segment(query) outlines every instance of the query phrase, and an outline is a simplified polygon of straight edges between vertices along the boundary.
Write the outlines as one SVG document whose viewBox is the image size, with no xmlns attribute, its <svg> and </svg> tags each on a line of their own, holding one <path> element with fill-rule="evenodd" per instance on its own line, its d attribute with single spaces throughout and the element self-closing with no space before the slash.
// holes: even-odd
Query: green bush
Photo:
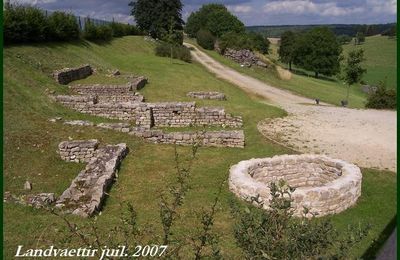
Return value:
<svg viewBox="0 0 400 260">
<path fill-rule="evenodd" d="M 197 32 L 197 34 L 196 39 L 198 44 L 205 49 L 212 50 L 214 49 L 215 38 L 211 33 L 211 32 L 207 30 L 202 29 Z"/>
<path fill-rule="evenodd" d="M 103 25 L 97 26 L 93 24 L 90 20 L 87 20 L 85 24 L 84 32 L 83 37 L 88 40 L 91 41 L 108 41 L 112 39 L 113 35 L 113 31 L 110 25 Z"/>
<path fill-rule="evenodd" d="M 380 109 L 396 109 L 397 104 L 397 100 L 396 96 L 397 96 L 396 90 L 392 89 L 388 89 L 387 90 L 385 82 L 381 82 L 375 92 L 368 95 L 366 106 L 367 108 Z"/>
<path fill-rule="evenodd" d="M 4 12 L 3 28 L 4 32 L 4 41 L 6 44 L 11 43 L 38 42 L 44 41 L 48 39 L 48 27 L 47 20 L 45 16 L 42 11 L 34 7 L 26 6 L 22 6 L 6 4 Z"/>
<path fill-rule="evenodd" d="M 74 16 L 70 14 L 67 14 L 63 12 L 53 12 L 48 18 L 49 34 L 49 38 L 53 40 L 57 40 L 64 41 L 71 40 L 79 38 L 79 34 L 80 34 L 78 25 Z"/>
<path fill-rule="evenodd" d="M 139 35 L 140 33 L 138 29 L 133 25 L 125 24 L 114 22 L 113 21 L 110 25 L 111 28 L 113 33 L 113 37 L 120 37 L 128 35 Z"/>
<path fill-rule="evenodd" d="M 171 57 L 171 53 L 172 54 L 172 58 L 177 59 L 179 59 L 186 62 L 190 62 L 191 61 L 191 57 L 190 50 L 184 46 L 180 45 L 175 45 L 162 42 L 156 46 L 155 51 L 156 55 L 162 57 Z"/>
</svg>

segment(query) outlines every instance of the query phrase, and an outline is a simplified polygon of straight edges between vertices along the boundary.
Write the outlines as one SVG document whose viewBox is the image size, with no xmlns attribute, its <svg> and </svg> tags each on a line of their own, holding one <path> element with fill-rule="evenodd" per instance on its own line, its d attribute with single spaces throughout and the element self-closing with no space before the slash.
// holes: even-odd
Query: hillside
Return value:
<svg viewBox="0 0 400 260">
<path fill-rule="evenodd" d="M 348 44 L 343 46 L 344 53 L 347 53 L 348 51 L 361 48 L 364 49 L 366 61 L 364 63 L 367 72 L 363 78 L 366 83 L 372 85 L 377 85 L 379 81 L 383 81 L 387 78 L 387 88 L 396 88 L 397 76 L 397 39 L 389 38 L 385 36 L 372 36 L 370 37 L 366 37 L 366 41 L 360 45 Z"/>
<path fill-rule="evenodd" d="M 293 152 L 264 139 L 257 129 L 257 123 L 266 118 L 281 117 L 287 115 L 283 110 L 263 104 L 257 97 L 251 96 L 226 82 L 216 78 L 197 63 L 189 63 L 157 57 L 153 53 L 154 44 L 141 37 L 130 36 L 117 39 L 105 44 L 95 44 L 85 41 L 78 41 L 74 43 L 12 46 L 4 49 L 4 162 L 4 190 L 20 195 L 25 194 L 23 187 L 26 180 L 33 183 L 32 193 L 55 192 L 58 196 L 85 165 L 63 162 L 56 152 L 59 142 L 70 139 L 97 139 L 102 143 L 126 143 L 131 151 L 122 164 L 118 180 L 113 186 L 102 213 L 96 220 L 101 226 L 101 233 L 106 236 L 110 226 L 119 221 L 123 202 L 131 202 L 137 211 L 140 224 L 151 223 L 157 231 L 161 230 L 159 215 L 160 192 L 166 189 L 166 185 L 175 179 L 174 146 L 150 144 L 137 137 L 92 127 L 67 126 L 60 123 L 48 122 L 49 118 L 60 116 L 66 119 L 86 119 L 96 122 L 104 122 L 108 120 L 77 113 L 51 101 L 45 94 L 54 91 L 59 94 L 68 92 L 67 87 L 56 84 L 51 76 L 52 70 L 88 63 L 97 69 L 96 75 L 75 83 L 90 83 L 123 82 L 122 80 L 106 77 L 108 69 L 119 69 L 122 73 L 147 76 L 150 82 L 140 93 L 144 95 L 147 101 L 194 101 L 185 96 L 187 92 L 200 90 L 224 92 L 229 99 L 222 104 L 218 101 L 196 101 L 200 105 L 224 106 L 229 113 L 243 116 L 246 141 L 246 148 L 201 148 L 193 169 L 191 189 L 187 195 L 182 210 L 184 217 L 178 220 L 176 234 L 187 234 L 200 224 L 193 211 L 210 206 L 221 182 L 227 179 L 229 166 L 245 159 L 270 156 Z M 331 217 L 339 230 L 347 229 L 347 223 L 369 222 L 373 225 L 369 236 L 350 254 L 360 257 L 379 236 L 396 213 L 396 174 L 391 172 L 363 169 L 363 187 L 362 196 L 356 206 L 341 214 Z M 62 244 L 60 232 L 65 229 L 62 220 L 45 211 L 8 203 L 4 207 L 5 260 L 14 257 L 17 245 L 23 244 L 26 248 L 35 247 L 39 244 L 44 246 Z M 224 183 L 214 229 L 220 236 L 222 252 L 225 259 L 239 259 L 243 256 L 235 243 L 232 227 L 234 222 L 229 209 L 229 199 L 236 199 Z M 332 93 L 337 83 L 319 81 L 310 87 L 326 86 L 326 93 Z M 295 88 L 298 82 L 308 84 L 315 80 L 298 76 L 288 86 Z M 82 224 L 88 220 L 68 215 L 69 220 Z M 178 146 L 179 153 L 188 153 L 191 148 Z M 67 247 L 80 246 L 76 241 L 71 241 Z M 354 94 L 354 103 L 362 104 L 362 98 L 356 99 Z"/>
</svg>

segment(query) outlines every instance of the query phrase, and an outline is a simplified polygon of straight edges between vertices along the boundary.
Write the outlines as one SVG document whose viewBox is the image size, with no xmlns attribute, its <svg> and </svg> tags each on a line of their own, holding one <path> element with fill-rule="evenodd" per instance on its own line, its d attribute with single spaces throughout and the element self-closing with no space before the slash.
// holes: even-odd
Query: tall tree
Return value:
<svg viewBox="0 0 400 260">
<path fill-rule="evenodd" d="M 181 42 L 181 38 L 183 38 L 178 35 L 182 33 L 184 21 L 182 19 L 182 14 L 181 14 L 183 6 L 181 0 L 136 0 L 129 3 L 132 8 L 131 15 L 133 15 L 138 27 L 143 30 L 148 32 L 153 38 L 165 39 L 169 35 L 171 24 L 173 24 L 173 30 L 176 35 L 176 42 Z"/>
<path fill-rule="evenodd" d="M 196 37 L 197 32 L 201 29 L 205 29 L 211 32 L 214 36 L 219 37 L 228 32 L 232 32 L 241 33 L 245 31 L 244 25 L 236 16 L 232 15 L 224 5 L 220 4 L 206 4 L 201 7 L 197 12 L 193 12 L 188 18 L 185 28 L 185 32 L 192 37 Z"/>
<path fill-rule="evenodd" d="M 289 66 L 289 70 L 293 69 L 292 68 L 292 63 L 295 59 L 295 54 L 296 54 L 295 50 L 296 44 L 296 35 L 294 32 L 290 31 L 286 31 L 281 35 L 280 44 L 279 51 L 278 49 L 279 58 L 282 62 L 287 63 Z"/>
<path fill-rule="evenodd" d="M 309 31 L 296 39 L 295 56 L 294 63 L 307 70 L 314 72 L 317 79 L 320 74 L 328 76 L 332 76 L 336 74 L 340 71 L 340 63 L 342 48 L 333 32 L 328 27 L 318 27 Z"/>
<path fill-rule="evenodd" d="M 354 50 L 349 52 L 343 69 L 344 75 L 343 74 L 343 79 L 346 83 L 348 86 L 347 91 L 346 100 L 348 103 L 349 93 L 349 92 L 351 85 L 358 83 L 361 81 L 363 75 L 366 71 L 367 70 L 362 67 L 361 63 L 365 60 L 364 55 L 364 50 L 362 49 L 357 49 L 359 50 Z"/>
<path fill-rule="evenodd" d="M 365 42 L 365 34 L 362 32 L 357 32 L 355 39 L 355 46 L 356 44 L 360 44 L 364 42 Z"/>
</svg>

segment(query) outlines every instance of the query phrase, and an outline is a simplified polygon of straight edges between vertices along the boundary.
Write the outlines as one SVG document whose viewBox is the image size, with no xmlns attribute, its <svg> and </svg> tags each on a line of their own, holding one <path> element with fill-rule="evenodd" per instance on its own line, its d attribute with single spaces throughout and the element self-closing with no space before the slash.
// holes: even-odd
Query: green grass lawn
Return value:
<svg viewBox="0 0 400 260">
<path fill-rule="evenodd" d="M 141 92 L 148 101 L 190 101 L 186 96 L 187 91 L 202 90 L 222 91 L 227 95 L 228 100 L 223 102 L 202 100 L 197 105 L 209 105 L 224 106 L 229 113 L 243 116 L 246 141 L 246 148 L 201 148 L 192 172 L 191 187 L 182 208 L 183 216 L 177 223 L 175 234 L 190 234 L 199 223 L 194 211 L 211 205 L 221 180 L 227 180 L 229 166 L 241 160 L 257 157 L 263 157 L 292 152 L 264 139 L 255 126 L 262 119 L 287 115 L 283 110 L 263 104 L 255 97 L 249 96 L 237 87 L 216 78 L 197 63 L 187 63 L 154 56 L 153 44 L 140 37 L 131 36 L 113 40 L 110 44 L 99 45 L 83 41 L 67 44 L 21 45 L 4 48 L 4 177 L 5 190 L 19 195 L 24 194 L 23 185 L 27 179 L 33 184 L 32 193 L 53 192 L 60 195 L 85 165 L 63 162 L 56 153 L 58 143 L 71 137 L 75 139 L 99 139 L 102 144 L 126 142 L 131 151 L 123 162 L 118 181 L 113 185 L 102 214 L 97 217 L 102 233 L 106 234 L 111 225 L 118 222 L 121 211 L 120 201 L 132 202 L 138 212 L 139 223 L 151 223 L 157 231 L 161 230 L 158 207 L 160 193 L 174 177 L 174 145 L 160 145 L 150 144 L 130 135 L 89 127 L 68 126 L 47 121 L 50 117 L 61 116 L 65 119 L 85 119 L 98 122 L 107 120 L 77 113 L 51 101 L 46 95 L 46 89 L 62 93 L 68 93 L 66 86 L 57 85 L 51 76 L 52 70 L 88 63 L 97 69 L 97 74 L 79 82 L 90 83 L 120 83 L 106 77 L 107 70 L 117 68 L 124 74 L 143 75 L 149 77 L 149 83 Z M 363 169 L 363 195 L 355 207 L 332 218 L 339 229 L 344 229 L 348 223 L 371 222 L 373 226 L 370 236 L 351 252 L 352 257 L 360 256 L 380 233 L 396 213 L 396 177 L 394 173 Z M 61 220 L 44 211 L 13 204 L 4 204 L 4 239 L 5 259 L 12 259 L 18 244 L 26 248 L 51 245 L 58 241 L 63 224 Z M 232 227 L 234 220 L 231 216 L 228 202 L 233 196 L 225 183 L 223 188 L 215 226 L 216 231 L 221 237 L 222 254 L 227 259 L 241 259 L 241 252 L 235 244 Z M 88 221 L 75 216 L 67 216 L 70 220 L 82 224 Z M 189 147 L 179 147 L 177 151 L 184 153 L 189 151 Z M 75 242 L 71 242 L 71 246 L 80 246 Z"/>
<path fill-rule="evenodd" d="M 237 63 L 229 59 L 222 56 L 215 51 L 205 50 L 200 47 L 192 40 L 186 40 L 190 43 L 195 44 L 203 51 L 219 62 L 240 72 L 258 79 L 272 85 L 273 86 L 289 90 L 296 94 L 311 98 L 313 99 L 318 98 L 322 101 L 336 105 L 340 105 L 340 101 L 346 98 L 347 86 L 336 79 L 332 78 L 321 79 L 323 78 L 316 79 L 312 75 L 308 76 L 293 74 L 291 80 L 284 80 L 280 79 L 273 65 L 267 69 L 259 68 L 255 66 L 250 68 L 242 67 Z M 359 86 L 353 86 L 350 90 L 349 107 L 356 108 L 364 108 L 366 100 L 366 95 L 361 90 Z M 271 46 L 272 51 L 271 56 L 266 57 L 273 61 L 277 61 L 277 50 L 276 46 Z"/>
<path fill-rule="evenodd" d="M 381 81 L 387 80 L 387 87 L 397 89 L 397 47 L 397 39 L 390 39 L 386 36 L 372 36 L 370 37 L 366 37 L 366 41 L 360 45 L 348 44 L 343 46 L 344 53 L 356 49 L 364 49 L 366 61 L 365 60 L 364 65 L 367 71 L 363 79 L 367 84 L 376 85 Z"/>
</svg>

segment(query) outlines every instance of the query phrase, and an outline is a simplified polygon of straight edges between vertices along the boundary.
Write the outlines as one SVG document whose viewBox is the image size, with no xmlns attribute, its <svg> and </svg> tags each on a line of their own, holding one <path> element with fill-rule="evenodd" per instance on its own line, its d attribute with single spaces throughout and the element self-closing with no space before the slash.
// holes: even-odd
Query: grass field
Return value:
<svg viewBox="0 0 400 260">
<path fill-rule="evenodd" d="M 397 77 L 397 39 L 390 39 L 386 36 L 372 36 L 370 37 L 366 37 L 366 41 L 360 45 L 348 44 L 343 46 L 344 53 L 347 53 L 348 51 L 361 48 L 364 49 L 366 61 L 364 63 L 367 72 L 364 77 L 364 80 L 367 84 L 376 85 L 381 81 L 387 80 L 387 87 L 396 89 Z"/>
<path fill-rule="evenodd" d="M 66 87 L 57 85 L 51 77 L 51 72 L 56 69 L 88 63 L 97 68 L 98 74 L 79 82 L 98 83 L 114 81 L 106 77 L 107 69 L 118 68 L 122 73 L 148 76 L 151 82 L 141 91 L 148 101 L 187 101 L 186 92 L 196 90 L 209 90 L 225 92 L 228 101 L 199 101 L 198 105 L 211 105 L 224 106 L 231 114 L 243 116 L 246 141 L 246 148 L 201 148 L 193 169 L 190 189 L 182 209 L 183 216 L 177 223 L 175 235 L 190 234 L 199 223 L 194 212 L 211 204 L 222 180 L 227 180 L 229 166 L 241 160 L 257 157 L 264 157 L 291 152 L 264 139 L 255 126 L 260 120 L 270 117 L 279 117 L 287 115 L 283 110 L 260 103 L 257 97 L 249 96 L 238 88 L 216 78 L 197 63 L 188 63 L 157 57 L 153 53 L 154 45 L 140 37 L 114 39 L 111 43 L 99 45 L 84 41 L 68 44 L 23 45 L 4 48 L 4 185 L 4 190 L 19 195 L 24 194 L 23 185 L 26 180 L 33 183 L 32 193 L 53 192 L 60 195 L 85 165 L 63 162 L 56 153 L 58 143 L 71 137 L 75 139 L 99 139 L 102 144 L 126 142 L 131 151 L 123 162 L 118 180 L 112 187 L 103 212 L 97 219 L 104 236 L 113 224 L 118 222 L 121 211 L 120 201 L 130 201 L 138 211 L 139 223 L 151 223 L 158 233 L 162 231 L 159 216 L 159 194 L 174 177 L 174 147 L 170 145 L 158 145 L 146 143 L 140 139 L 129 135 L 95 128 L 67 126 L 47 121 L 50 117 L 60 116 L 66 119 L 87 119 L 98 122 L 107 120 L 77 113 L 52 102 L 45 94 L 46 89 L 66 94 Z M 332 217 L 339 230 L 347 228 L 347 223 L 369 222 L 373 225 L 370 235 L 350 253 L 352 257 L 360 256 L 379 235 L 396 213 L 396 178 L 395 173 L 363 169 L 363 189 L 362 196 L 356 206 L 342 214 Z M 5 259 L 12 259 L 18 244 L 28 248 L 52 245 L 60 240 L 61 220 L 43 210 L 39 210 L 14 204 L 4 204 L 4 240 Z M 232 228 L 233 220 L 230 213 L 228 200 L 234 198 L 225 183 L 222 191 L 220 204 L 218 208 L 215 229 L 220 236 L 222 254 L 227 259 L 241 259 L 241 252 L 235 244 Z M 67 216 L 71 220 L 81 224 L 89 221 L 74 216 Z M 179 147 L 178 151 L 182 153 L 188 152 L 189 148 Z M 69 247 L 80 245 L 73 241 Z"/>
</svg>

